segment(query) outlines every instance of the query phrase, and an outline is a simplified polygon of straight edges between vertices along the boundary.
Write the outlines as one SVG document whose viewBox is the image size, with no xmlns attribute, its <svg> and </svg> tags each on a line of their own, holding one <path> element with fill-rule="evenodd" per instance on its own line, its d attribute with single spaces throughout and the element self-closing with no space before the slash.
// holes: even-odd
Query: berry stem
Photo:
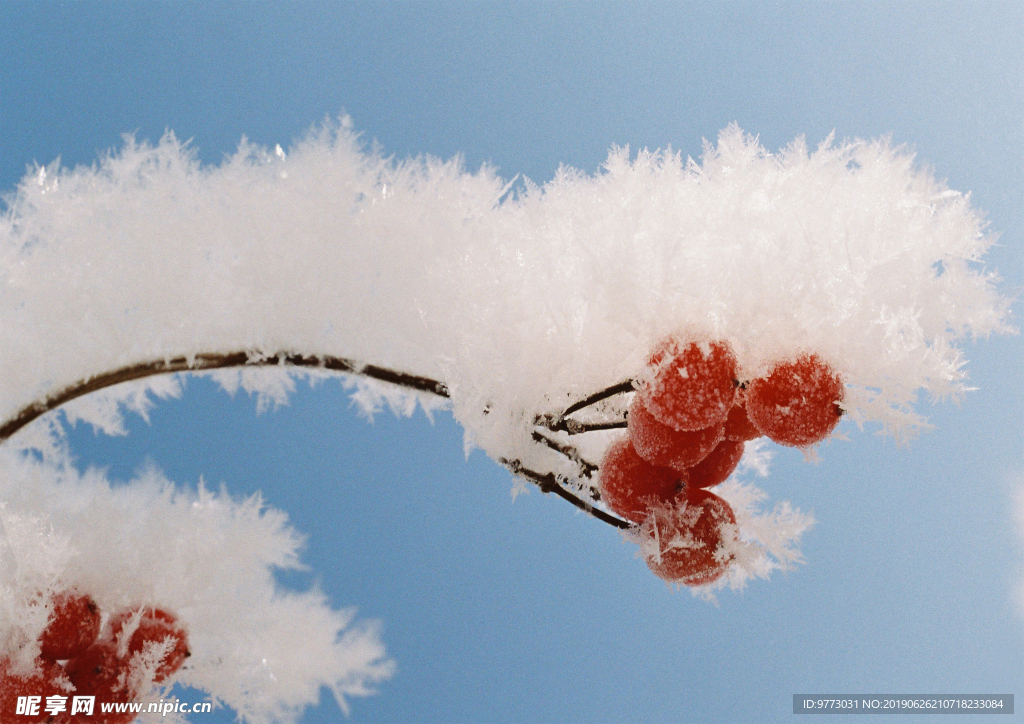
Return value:
<svg viewBox="0 0 1024 724">
<path fill-rule="evenodd" d="M 576 412 L 617 394 L 634 391 L 633 379 L 628 379 L 624 381 L 599 391 L 571 405 L 559 416 L 558 421 L 562 421 L 568 416 Z"/>
<path fill-rule="evenodd" d="M 577 464 L 580 468 L 581 472 L 581 477 L 592 478 L 593 473 L 598 470 L 598 466 L 585 460 L 573 446 L 561 443 L 546 436 L 535 430 L 532 434 L 532 439 L 543 444 L 561 454 Z"/>
<path fill-rule="evenodd" d="M 183 357 L 138 363 L 82 380 L 22 408 L 14 416 L 0 424 L 0 444 L 37 418 L 76 398 L 120 383 L 162 374 L 257 366 L 285 366 L 314 368 L 363 376 L 419 392 L 450 398 L 449 390 L 445 383 L 430 378 L 339 357 L 307 355 L 281 352 L 271 355 L 240 351 L 228 353 L 202 353 L 191 358 Z M 538 416 L 534 423 L 555 431 L 564 431 L 570 434 L 625 427 L 625 421 L 586 424 L 565 419 L 569 415 L 614 395 L 633 390 L 632 381 L 628 380 L 598 392 L 572 405 L 557 416 Z M 631 524 L 595 508 L 563 487 L 562 478 L 551 473 L 543 474 L 524 467 L 519 460 L 498 460 L 514 473 L 538 485 L 544 493 L 553 492 L 590 515 L 617 528 L 628 528 Z M 533 439 L 563 455 L 580 467 L 580 478 L 590 478 L 598 466 L 583 459 L 573 446 L 555 441 L 535 430 Z"/>
<path fill-rule="evenodd" d="M 552 473 L 543 474 L 524 467 L 520 461 L 501 458 L 499 462 L 507 467 L 511 472 L 536 484 L 544 494 L 554 493 L 595 518 L 618 528 L 626 529 L 633 525 L 592 506 L 567 490 L 560 483 L 560 477 Z"/>
</svg>

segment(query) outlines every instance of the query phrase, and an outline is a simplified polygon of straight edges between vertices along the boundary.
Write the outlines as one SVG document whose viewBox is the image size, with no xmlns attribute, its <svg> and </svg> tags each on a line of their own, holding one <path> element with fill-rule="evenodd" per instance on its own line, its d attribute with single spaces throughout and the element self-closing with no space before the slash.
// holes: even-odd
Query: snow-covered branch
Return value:
<svg viewBox="0 0 1024 724">
<path fill-rule="evenodd" d="M 396 162 L 366 148 L 345 119 L 313 133 L 286 153 L 245 144 L 219 167 L 205 167 L 170 133 L 153 146 L 131 140 L 90 168 L 38 167 L 8 198 L 0 223 L 0 484 L 7 559 L 0 559 L 4 629 L 0 630 L 0 656 L 30 656 L 40 623 L 24 592 L 47 576 L 69 582 L 71 558 L 103 604 L 160 598 L 166 549 L 181 576 L 207 575 L 229 557 L 251 573 L 207 599 L 187 585 L 170 601 L 191 623 L 200 657 L 185 678 L 238 708 L 250 721 L 287 720 L 326 684 L 340 697 L 363 692 L 391 671 L 372 629 L 359 629 L 312 594 L 291 599 L 274 590 L 267 571 L 294 559 L 293 534 L 256 502 L 230 503 L 226 496 L 182 493 L 152 475 L 118 492 L 101 481 L 77 477 L 59 459 L 31 462 L 15 451 L 44 443 L 38 427 L 57 406 L 81 417 L 90 393 L 122 383 L 179 371 L 245 375 L 255 367 L 340 373 L 369 381 L 356 394 L 409 411 L 429 397 L 446 398 L 467 439 L 518 474 L 615 526 L 628 525 L 601 508 L 592 480 L 599 461 L 624 427 L 633 381 L 643 374 L 657 343 L 671 335 L 724 341 L 735 355 L 736 381 L 762 378 L 781 360 L 819 354 L 845 386 L 842 408 L 849 418 L 906 438 L 928 424 L 914 408 L 920 391 L 939 399 L 963 394 L 967 377 L 958 345 L 966 338 L 1008 331 L 1008 304 L 982 260 L 991 239 L 967 195 L 949 189 L 888 141 L 823 142 L 812 152 L 801 138 L 774 155 L 733 125 L 696 161 L 668 151 L 613 149 L 601 172 L 590 175 L 565 167 L 546 185 L 506 183 L 491 167 L 468 173 L 459 160 L 420 158 Z M 757 512 L 764 493 L 733 480 L 721 489 L 736 510 L 731 586 L 801 560 L 795 543 L 812 521 L 782 502 L 769 515 Z M 311 622 L 303 637 L 329 634 L 320 655 L 333 662 L 325 673 L 305 671 L 298 659 L 280 662 L 279 688 L 256 682 L 261 649 L 244 631 L 281 626 L 288 616 Z M 228 545 L 193 561 L 184 541 L 217 539 Z M 137 524 L 169 507 L 176 511 L 155 534 Z M 100 554 L 114 548 L 152 552 L 135 561 Z M 102 531 L 83 522 L 88 510 L 109 518 Z M 271 549 L 242 550 L 265 532 Z M 263 602 L 241 613 L 232 606 L 243 599 Z M 131 403 L 145 410 L 145 386 Z"/>
</svg>

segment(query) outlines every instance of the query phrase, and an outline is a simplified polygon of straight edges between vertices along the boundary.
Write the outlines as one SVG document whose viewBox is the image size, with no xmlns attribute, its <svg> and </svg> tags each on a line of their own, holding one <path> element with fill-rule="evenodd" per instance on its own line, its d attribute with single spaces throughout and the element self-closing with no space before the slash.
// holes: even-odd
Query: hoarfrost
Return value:
<svg viewBox="0 0 1024 724">
<path fill-rule="evenodd" d="M 148 412 L 155 406 L 156 401 L 181 397 L 183 382 L 178 375 L 159 375 L 154 377 L 124 383 L 100 390 L 65 403 L 61 408 L 68 423 L 73 425 L 79 422 L 89 424 L 108 435 L 127 435 L 123 416 L 124 412 L 135 412 L 148 422 Z"/>
<path fill-rule="evenodd" d="M 154 146 L 131 139 L 90 168 L 41 167 L 21 181 L 0 218 L 0 422 L 104 373 L 167 361 L 240 353 L 250 360 L 295 354 L 381 367 L 443 382 L 450 402 L 361 378 L 347 377 L 357 405 L 368 417 L 386 406 L 403 415 L 448 404 L 465 430 L 465 444 L 542 471 L 565 472 L 567 459 L 532 438 L 534 419 L 642 373 L 650 350 L 670 333 L 729 341 L 745 379 L 758 376 L 779 360 L 813 351 L 842 375 L 849 417 L 905 439 L 928 424 L 914 406 L 920 392 L 939 400 L 968 390 L 959 341 L 1008 330 L 1008 305 L 981 260 L 992 239 L 968 196 L 949 189 L 888 140 L 837 142 L 830 136 L 812 152 L 801 138 L 774 155 L 733 124 L 695 161 L 674 152 L 613 148 L 600 172 L 590 175 L 564 166 L 546 185 L 506 183 L 490 166 L 468 173 L 458 159 L 418 158 L 395 162 L 364 146 L 345 117 L 287 149 L 264 150 L 245 142 L 220 167 L 201 167 L 192 150 L 169 133 Z M 179 609 L 193 633 L 196 657 L 179 679 L 208 690 L 255 722 L 288 717 L 329 685 L 339 698 L 361 694 L 391 672 L 375 631 L 328 607 L 317 593 L 286 595 L 273 589 L 270 568 L 295 565 L 297 540 L 278 513 L 205 491 L 182 493 L 153 472 L 114 490 L 95 471 L 79 477 L 60 463 L 65 451 L 48 414 L 1 449 L 3 650 L 23 652 L 40 623 L 24 601 L 24 586 L 50 586 L 50 579 L 87 584 L 102 605 L 158 599 Z M 741 543 L 725 584 L 735 587 L 801 560 L 795 543 L 812 521 L 785 503 L 759 513 L 764 494 L 747 484 L 729 480 L 720 490 L 736 511 Z M 181 394 L 178 378 L 133 382 L 65 404 L 66 418 L 122 434 L 122 410 L 146 414 L 154 399 Z M 209 372 L 226 390 L 256 393 L 260 409 L 285 402 L 297 373 L 277 367 Z M 577 449 L 597 461 L 613 436 L 594 432 Z M 743 465 L 765 475 L 766 449 L 752 444 Z M 14 452 L 31 446 L 43 456 L 35 462 Z M 313 368 L 298 375 L 314 381 L 328 373 Z"/>
<path fill-rule="evenodd" d="M 89 593 L 104 612 L 150 605 L 174 611 L 187 626 L 191 656 L 172 681 L 207 691 L 213 699 L 235 708 L 245 721 L 255 723 L 293 721 L 304 708 L 318 702 L 322 686 L 329 688 L 346 711 L 348 698 L 372 693 L 374 685 L 390 677 L 394 665 L 386 656 L 376 623 L 355 621 L 354 611 L 332 609 L 321 592 L 288 593 L 275 586 L 273 570 L 301 568 L 298 552 L 303 541 L 279 511 L 265 507 L 258 495 L 239 501 L 200 486 L 195 492 L 183 491 L 152 470 L 126 485 L 114 487 L 97 471 L 78 474 L 72 467 L 41 463 L 0 448 L 4 474 L 0 486 L 0 649 L 28 669 L 39 652 L 37 641 L 49 615 L 45 604 L 53 593 L 76 588 Z"/>
<path fill-rule="evenodd" d="M 721 132 L 717 146 L 706 142 L 702 164 L 670 151 L 613 149 L 602 171 L 593 176 L 565 167 L 543 188 L 530 184 L 513 191 L 489 166 L 467 173 L 458 162 L 424 158 L 395 162 L 363 147 L 345 122 L 320 129 L 282 155 L 245 144 L 219 167 L 200 167 L 192 150 L 168 133 L 155 147 L 126 138 L 124 147 L 91 168 L 62 169 L 57 163 L 25 177 L 0 221 L 0 419 L 83 379 L 141 362 L 236 351 L 268 356 L 281 352 L 340 357 L 444 381 L 451 393 L 453 410 L 474 441 L 494 457 L 525 461 L 546 454 L 530 441 L 529 420 L 556 399 L 578 398 L 640 372 L 646 354 L 666 335 L 688 329 L 730 341 L 745 375 L 757 375 L 778 359 L 811 350 L 830 362 L 847 384 L 847 410 L 858 423 L 874 421 L 896 436 L 912 435 L 925 421 L 913 408 L 919 390 L 941 400 L 967 389 L 958 339 L 1007 330 L 1007 305 L 980 260 L 991 240 L 967 196 L 952 191 L 887 141 L 822 142 L 812 153 L 801 138 L 774 155 L 733 125 Z M 263 404 L 280 403 L 290 388 L 280 376 Z"/>
</svg>

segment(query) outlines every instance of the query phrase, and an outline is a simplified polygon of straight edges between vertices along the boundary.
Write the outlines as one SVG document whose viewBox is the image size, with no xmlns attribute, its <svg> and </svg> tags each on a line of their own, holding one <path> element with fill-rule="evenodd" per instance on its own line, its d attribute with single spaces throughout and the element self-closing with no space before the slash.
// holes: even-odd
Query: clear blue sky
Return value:
<svg viewBox="0 0 1024 724">
<path fill-rule="evenodd" d="M 399 671 L 378 696 L 354 702 L 351 722 L 789 722 L 793 693 L 1024 693 L 1024 617 L 1013 599 L 1024 575 L 1012 500 L 1024 484 L 1022 340 L 1008 336 L 966 346 L 974 392 L 960 405 L 920 403 L 937 428 L 906 447 L 849 425 L 814 466 L 793 451 L 780 452 L 764 490 L 814 513 L 819 522 L 802 543 L 808 565 L 737 594 L 724 591 L 717 608 L 665 587 L 609 528 L 536 491 L 511 503 L 511 476 L 478 452 L 464 460 L 461 433 L 450 417 L 360 420 L 337 384 L 301 389 L 290 406 L 257 416 L 253 402 L 194 381 L 182 400 L 160 404 L 148 424 L 135 418 L 129 437 L 109 439 L 78 428 L 71 439 L 82 465 L 105 465 L 121 481 L 149 459 L 175 480 L 193 486 L 200 477 L 240 495 L 259 490 L 307 536 L 308 574 L 290 576 L 288 585 L 319 584 L 334 603 L 384 621 L 384 639 Z M 564 162 L 594 172 L 612 144 L 701 152 L 701 142 L 734 120 L 773 150 L 804 133 L 812 146 L 834 129 L 838 137 L 891 135 L 982 208 L 1001 241 L 988 257 L 1010 295 L 1024 288 L 1024 6 L 1016 3 L 156 3 L 0 3 L 0 189 L 10 190 L 32 162 L 90 163 L 128 131 L 154 141 L 166 128 L 192 141 L 203 161 L 216 163 L 245 136 L 260 144 L 288 143 L 325 118 L 349 112 L 356 127 L 396 156 L 463 154 L 469 167 L 492 162 L 508 178 L 520 172 L 542 183 Z M 303 719 L 310 724 L 343 718 L 329 699 Z"/>
</svg>

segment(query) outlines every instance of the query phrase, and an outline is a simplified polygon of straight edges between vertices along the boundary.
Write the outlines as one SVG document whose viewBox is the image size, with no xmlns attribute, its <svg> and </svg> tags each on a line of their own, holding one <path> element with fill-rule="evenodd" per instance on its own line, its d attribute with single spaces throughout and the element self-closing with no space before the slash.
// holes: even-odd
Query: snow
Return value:
<svg viewBox="0 0 1024 724">
<path fill-rule="evenodd" d="M 936 399 L 956 398 L 968 389 L 961 342 L 1009 330 L 1008 304 L 982 259 L 993 238 L 968 195 L 949 189 L 907 151 L 884 140 L 824 141 L 812 151 L 802 138 L 773 154 L 733 124 L 695 161 L 674 152 L 615 148 L 595 175 L 564 167 L 544 186 L 428 157 L 396 161 L 364 143 L 345 117 L 288 149 L 265 150 L 245 142 L 219 166 L 201 167 L 192 150 L 169 133 L 154 146 L 131 139 L 89 168 L 38 167 L 9 196 L 0 223 L 0 423 L 82 381 L 134 365 L 241 352 L 253 361 L 285 354 L 340 358 L 437 380 L 446 386 L 450 400 L 349 374 L 344 378 L 367 415 L 387 406 L 402 415 L 447 404 L 466 431 L 466 445 L 535 470 L 577 478 L 577 463 L 534 439 L 535 419 L 642 373 L 655 345 L 670 335 L 728 341 L 744 380 L 762 375 L 779 361 L 816 353 L 842 376 L 848 417 L 905 440 L 928 425 L 914 405 L 922 392 Z M 29 657 L 40 614 L 25 603 L 25 590 L 81 583 L 104 607 L 152 600 L 176 609 L 192 632 L 196 663 L 176 679 L 210 692 L 253 722 L 290 720 L 327 685 L 341 699 L 367 692 L 392 671 L 375 630 L 311 592 L 289 595 L 274 588 L 271 570 L 297 565 L 298 538 L 278 512 L 202 488 L 190 493 L 151 472 L 116 490 L 97 472 L 77 476 L 66 464 L 53 415 L 46 415 L 0 447 L 3 554 L 0 558 L 0 651 Z M 763 493 L 735 477 L 715 490 L 732 504 L 740 532 L 735 564 L 717 584 L 735 587 L 801 560 L 795 544 L 812 521 L 784 501 L 762 514 Z M 145 415 L 154 399 L 181 394 L 180 379 L 159 375 L 88 395 L 65 405 L 66 416 L 119 434 L 125 409 Z M 228 389 L 258 392 L 261 406 L 282 404 L 294 386 L 295 370 L 276 366 L 207 372 Z M 614 434 L 550 432 L 557 443 L 571 443 L 590 461 L 600 460 Z M 621 418 L 631 396 L 627 392 L 573 416 L 580 421 Z M 744 466 L 764 473 L 765 450 L 752 442 Z M 315 381 L 329 373 L 308 368 L 297 375 Z M 19 454 L 30 447 L 43 452 L 41 461 Z"/>
<path fill-rule="evenodd" d="M 0 222 L 1 315 L 0 420 L 74 382 L 138 362 L 234 351 L 332 355 L 442 380 L 451 390 L 453 410 L 474 440 L 493 456 L 528 458 L 537 451 L 524 420 L 637 373 L 657 341 L 685 329 L 730 341 L 743 373 L 754 377 L 782 358 L 813 350 L 835 366 L 847 384 L 851 415 L 859 422 L 875 421 L 897 436 L 913 434 L 925 421 L 911 408 L 920 389 L 943 399 L 966 389 L 957 340 L 1006 330 L 1007 305 L 980 259 L 992 240 L 967 196 L 951 191 L 886 141 L 825 142 L 811 153 L 801 139 L 774 155 L 732 125 L 698 163 L 670 151 L 614 149 L 598 175 L 562 168 L 549 184 L 511 187 L 490 168 L 466 172 L 458 161 L 421 158 L 397 162 L 363 146 L 347 121 L 314 132 L 283 155 L 245 144 L 219 167 L 200 167 L 192 151 L 168 133 L 156 147 L 131 140 L 91 168 L 63 169 L 55 163 L 23 179 Z"/>
</svg>

